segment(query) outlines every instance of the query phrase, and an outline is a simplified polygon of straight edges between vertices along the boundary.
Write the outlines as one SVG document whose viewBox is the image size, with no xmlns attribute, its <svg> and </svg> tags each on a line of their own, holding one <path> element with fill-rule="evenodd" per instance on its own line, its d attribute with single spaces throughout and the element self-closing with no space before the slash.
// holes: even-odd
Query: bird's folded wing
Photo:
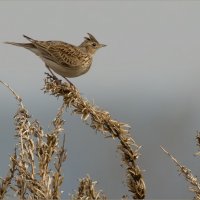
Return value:
<svg viewBox="0 0 200 200">
<path fill-rule="evenodd" d="M 82 52 L 74 46 L 72 45 L 57 41 L 50 41 L 48 42 L 38 42 L 34 43 L 34 44 L 45 58 L 53 61 L 54 62 L 64 66 L 71 67 L 78 67 L 82 64 L 81 62 L 83 57 L 85 56 L 83 52 Z"/>
</svg>

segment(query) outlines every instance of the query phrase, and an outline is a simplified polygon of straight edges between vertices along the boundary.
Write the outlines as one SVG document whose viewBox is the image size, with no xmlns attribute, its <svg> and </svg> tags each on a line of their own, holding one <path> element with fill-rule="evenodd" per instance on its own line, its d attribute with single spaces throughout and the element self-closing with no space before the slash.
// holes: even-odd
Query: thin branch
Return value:
<svg viewBox="0 0 200 200">
<path fill-rule="evenodd" d="M 189 169 L 185 166 L 181 165 L 179 161 L 166 150 L 165 151 L 164 147 L 160 146 L 163 151 L 167 154 L 178 167 L 180 172 L 181 172 L 186 179 L 192 186 L 190 188 L 189 186 L 189 190 L 193 192 L 194 194 L 195 192 L 195 195 L 194 199 L 196 200 L 200 200 L 200 184 L 197 178 L 198 177 L 195 177 L 192 173 L 190 169 Z"/>
<path fill-rule="evenodd" d="M 19 103 L 21 108 L 24 108 L 24 105 L 23 105 L 21 97 L 12 89 L 9 85 L 1 80 L 0 79 L 0 83 L 2 83 L 5 87 L 9 89 L 13 95 Z"/>
<path fill-rule="evenodd" d="M 59 137 L 63 130 L 64 120 L 62 119 L 65 108 L 64 103 L 60 108 L 56 116 L 52 123 L 53 125 L 53 129 L 47 133 L 45 133 L 37 120 L 33 120 L 27 110 L 23 105 L 21 97 L 7 84 L 2 81 L 0 81 L 4 86 L 10 90 L 15 97 L 19 103 L 18 109 L 14 117 L 16 136 L 18 138 L 18 142 L 15 149 L 15 153 L 12 157 L 11 155 L 10 158 L 11 163 L 9 167 L 9 172 L 5 178 L 1 180 L 0 193 L 0 199 L 4 198 L 8 190 L 11 189 L 19 199 L 61 199 L 61 193 L 60 188 L 64 178 L 62 172 L 62 165 L 66 158 L 66 151 L 64 148 L 64 143 L 60 148 L 59 143 Z M 53 162 L 55 168 L 52 170 Z"/>
<path fill-rule="evenodd" d="M 74 85 L 70 85 L 66 83 L 62 83 L 62 81 L 54 80 L 51 76 L 47 76 L 46 80 L 45 78 L 44 92 L 53 95 L 57 97 L 63 97 L 63 101 L 67 107 L 72 107 L 74 115 L 75 114 L 81 115 L 81 119 L 89 124 L 91 128 L 102 133 L 107 137 L 118 138 L 120 145 L 117 147 L 121 150 L 123 163 L 126 165 L 127 175 L 127 184 L 129 191 L 133 193 L 133 199 L 142 199 L 145 197 L 146 189 L 142 174 L 142 172 L 136 162 L 139 156 L 139 152 L 140 146 L 136 144 L 136 143 L 130 135 L 129 129 L 129 125 L 125 123 L 114 120 L 109 113 L 109 112 L 102 109 L 94 105 L 82 97 L 77 89 Z"/>
<path fill-rule="evenodd" d="M 198 152 L 195 153 L 196 156 L 200 156 L 200 132 L 197 132 L 197 134 L 196 139 L 198 148 Z"/>
<path fill-rule="evenodd" d="M 80 184 L 77 192 L 73 195 L 71 195 L 71 200 L 88 200 L 86 199 L 91 200 L 105 200 L 107 199 L 105 195 L 100 191 L 96 191 L 96 186 L 97 182 L 96 181 L 92 181 L 90 177 L 89 178 L 89 174 L 88 176 L 84 178 L 79 180 Z"/>
</svg>

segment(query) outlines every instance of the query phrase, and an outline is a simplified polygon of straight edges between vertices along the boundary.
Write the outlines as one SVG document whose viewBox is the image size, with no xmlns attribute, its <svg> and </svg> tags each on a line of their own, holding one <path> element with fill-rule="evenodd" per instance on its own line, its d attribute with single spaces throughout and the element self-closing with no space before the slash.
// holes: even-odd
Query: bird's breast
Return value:
<svg viewBox="0 0 200 200">
<path fill-rule="evenodd" d="M 92 59 L 87 59 L 87 58 L 80 64 L 82 65 L 75 66 L 71 66 L 67 64 L 61 64 L 63 65 L 53 62 L 53 61 L 48 59 L 42 58 L 42 59 L 45 63 L 48 66 L 55 72 L 63 77 L 66 77 L 71 78 L 79 76 L 86 73 L 90 68 L 92 63 Z"/>
</svg>

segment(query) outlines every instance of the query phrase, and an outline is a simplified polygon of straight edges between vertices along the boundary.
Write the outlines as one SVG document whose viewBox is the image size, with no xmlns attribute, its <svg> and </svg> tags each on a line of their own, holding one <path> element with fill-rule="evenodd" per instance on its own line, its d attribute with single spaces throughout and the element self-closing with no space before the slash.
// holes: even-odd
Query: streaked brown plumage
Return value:
<svg viewBox="0 0 200 200">
<path fill-rule="evenodd" d="M 90 69 L 92 62 L 93 55 L 95 54 L 96 50 L 102 47 L 107 46 L 99 43 L 94 36 L 88 33 L 89 37 L 85 37 L 83 42 L 78 46 L 77 46 L 60 41 L 41 41 L 35 40 L 24 35 L 24 37 L 31 43 L 24 43 L 6 42 L 7 44 L 11 44 L 16 46 L 23 47 L 31 51 L 41 58 L 53 76 L 54 76 L 52 70 L 58 74 L 65 78 L 65 77 L 70 78 L 79 76 L 86 73 Z"/>
</svg>

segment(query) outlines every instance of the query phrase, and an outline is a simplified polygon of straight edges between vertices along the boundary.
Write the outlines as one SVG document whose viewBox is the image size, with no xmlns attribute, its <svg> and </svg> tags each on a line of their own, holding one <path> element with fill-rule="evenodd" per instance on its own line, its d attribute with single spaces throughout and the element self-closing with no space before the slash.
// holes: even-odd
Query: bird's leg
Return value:
<svg viewBox="0 0 200 200">
<path fill-rule="evenodd" d="M 55 80 L 58 80 L 57 77 L 51 75 L 50 73 L 46 72 L 44 74 L 51 78 Z"/>
<path fill-rule="evenodd" d="M 57 78 L 49 67 L 50 66 L 45 65 L 51 74 L 53 79 L 56 80 L 58 80 L 58 78 Z M 48 73 L 45 74 L 50 75 Z"/>
<path fill-rule="evenodd" d="M 48 65 L 45 65 L 50 72 L 52 76 L 53 79 L 58 80 L 58 79 L 54 74 Z M 70 85 L 73 85 L 66 77 L 62 76 Z"/>
<path fill-rule="evenodd" d="M 74 85 L 71 81 L 68 80 L 70 79 L 65 78 L 67 77 L 62 76 L 71 86 L 75 86 Z"/>
</svg>

